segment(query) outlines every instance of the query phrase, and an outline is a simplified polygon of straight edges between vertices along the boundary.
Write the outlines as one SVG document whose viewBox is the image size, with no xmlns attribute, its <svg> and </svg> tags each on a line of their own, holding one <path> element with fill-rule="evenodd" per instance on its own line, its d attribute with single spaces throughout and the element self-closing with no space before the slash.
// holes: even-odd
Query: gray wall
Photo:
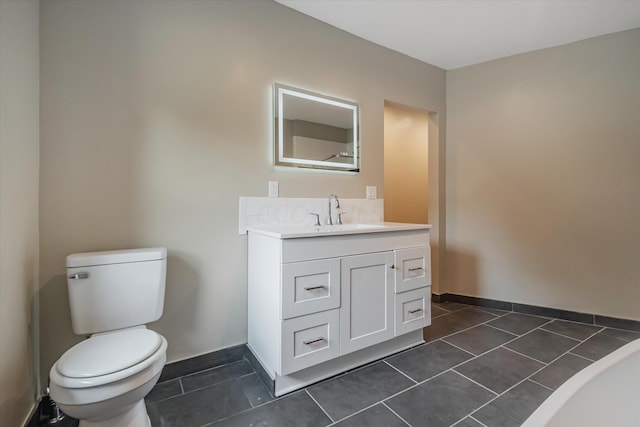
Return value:
<svg viewBox="0 0 640 427">
<path fill-rule="evenodd" d="M 34 405 L 36 397 L 38 362 L 32 363 L 37 350 L 34 346 L 34 337 L 37 332 L 37 325 L 32 322 L 32 309 L 37 310 L 36 292 L 38 281 L 38 190 L 39 150 L 39 79 L 38 0 L 12 1 L 1 0 L 0 5 L 0 63 L 2 67 L 0 74 L 0 330 L 0 424 L 10 426 L 23 425 Z"/>
<path fill-rule="evenodd" d="M 433 126 L 436 141 L 444 130 L 445 72 L 362 40 L 270 1 L 60 1 L 41 3 L 41 278 L 42 370 L 44 377 L 55 358 L 80 338 L 71 333 L 64 276 L 65 255 L 75 252 L 160 245 L 168 247 L 168 276 L 164 318 L 150 326 L 167 337 L 169 362 L 246 342 L 246 236 L 237 235 L 238 196 L 267 196 L 267 181 L 279 180 L 281 197 L 325 197 L 334 192 L 346 198 L 364 198 L 366 185 L 377 185 L 379 197 L 383 197 L 383 116 L 385 99 L 436 113 L 440 126 Z M 362 165 L 360 174 L 334 174 L 273 168 L 271 90 L 274 81 L 360 102 L 361 112 Z M 432 173 L 438 174 L 440 158 L 437 144 L 434 149 Z M 439 210 L 437 175 L 434 207 Z"/>
<path fill-rule="evenodd" d="M 640 210 L 640 119 L 640 28 L 559 47 L 511 57 L 447 72 L 447 146 L 446 177 L 447 291 L 462 294 L 640 320 L 640 263 L 638 214 Z"/>
</svg>

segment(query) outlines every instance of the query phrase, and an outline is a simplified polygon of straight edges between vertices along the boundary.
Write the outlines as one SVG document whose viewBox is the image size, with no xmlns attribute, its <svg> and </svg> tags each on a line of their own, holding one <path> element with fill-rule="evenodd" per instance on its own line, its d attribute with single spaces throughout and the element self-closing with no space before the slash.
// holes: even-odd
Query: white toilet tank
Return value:
<svg viewBox="0 0 640 427">
<path fill-rule="evenodd" d="M 91 334 L 147 324 L 159 319 L 163 312 L 166 276 L 166 248 L 148 248 L 72 254 L 66 257 L 67 279 L 71 317 L 73 329 L 76 334 Z"/>
</svg>

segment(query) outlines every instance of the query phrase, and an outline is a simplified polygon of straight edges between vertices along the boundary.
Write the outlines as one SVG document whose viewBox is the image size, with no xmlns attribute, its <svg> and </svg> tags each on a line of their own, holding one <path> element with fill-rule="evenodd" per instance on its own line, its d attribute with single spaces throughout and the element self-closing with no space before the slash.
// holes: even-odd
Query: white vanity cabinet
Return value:
<svg viewBox="0 0 640 427">
<path fill-rule="evenodd" d="M 370 232 L 342 233 L 288 233 L 268 228 L 249 228 L 248 239 L 248 346 L 274 382 L 275 395 L 280 395 L 346 370 L 423 342 L 422 328 L 430 324 L 430 295 L 429 226 L 421 225 L 394 224 Z"/>
</svg>

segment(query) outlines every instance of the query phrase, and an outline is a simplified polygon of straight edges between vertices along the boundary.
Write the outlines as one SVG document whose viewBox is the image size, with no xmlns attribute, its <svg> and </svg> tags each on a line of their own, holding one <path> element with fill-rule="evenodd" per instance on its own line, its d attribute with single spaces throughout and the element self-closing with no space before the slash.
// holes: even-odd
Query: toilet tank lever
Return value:
<svg viewBox="0 0 640 427">
<path fill-rule="evenodd" d="M 68 276 L 68 279 L 87 279 L 90 277 L 90 273 L 88 272 L 77 272 L 79 273 L 72 274 Z"/>
</svg>

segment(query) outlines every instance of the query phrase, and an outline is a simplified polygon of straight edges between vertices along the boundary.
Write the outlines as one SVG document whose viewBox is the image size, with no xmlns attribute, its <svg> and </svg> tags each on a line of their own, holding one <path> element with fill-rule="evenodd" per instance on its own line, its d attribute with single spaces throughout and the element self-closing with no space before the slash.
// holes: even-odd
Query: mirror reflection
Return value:
<svg viewBox="0 0 640 427">
<path fill-rule="evenodd" d="M 358 122 L 358 105 L 352 102 L 276 83 L 274 92 L 275 104 L 275 159 L 277 165 L 347 171 L 359 171 Z"/>
</svg>

